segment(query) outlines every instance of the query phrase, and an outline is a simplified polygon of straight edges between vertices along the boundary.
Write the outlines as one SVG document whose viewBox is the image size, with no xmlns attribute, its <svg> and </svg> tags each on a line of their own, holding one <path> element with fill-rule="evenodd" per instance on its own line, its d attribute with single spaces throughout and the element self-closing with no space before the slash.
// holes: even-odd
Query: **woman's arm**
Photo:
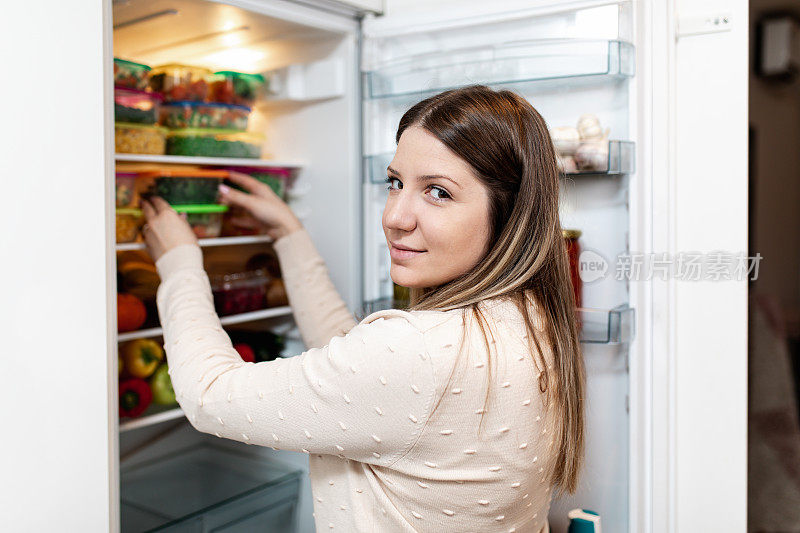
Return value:
<svg viewBox="0 0 800 533">
<path fill-rule="evenodd" d="M 306 230 L 302 227 L 276 240 L 273 245 L 277 253 L 288 298 L 294 312 L 296 322 L 307 348 L 320 347 L 329 342 L 333 337 L 347 333 L 356 325 L 356 321 L 337 291 L 330 278 L 326 264 L 319 254 Z"/>
<path fill-rule="evenodd" d="M 293 309 L 300 333 L 307 347 L 319 347 L 329 342 L 332 337 L 348 332 L 357 323 L 332 283 L 326 266 L 305 229 L 289 207 L 266 185 L 245 174 L 230 172 L 230 179 L 247 190 L 248 194 L 223 186 L 219 188 L 224 202 L 242 207 L 263 224 L 268 234 L 273 237 L 289 301 Z"/>
<path fill-rule="evenodd" d="M 243 442 L 302 452 L 338 455 L 363 462 L 388 466 L 405 454 L 415 442 L 426 422 L 436 396 L 433 366 L 425 344 L 424 328 L 411 313 L 393 310 L 374 313 L 344 336 L 333 337 L 322 348 L 312 348 L 295 357 L 260 363 L 245 363 L 233 347 L 215 312 L 210 285 L 202 264 L 202 252 L 196 244 L 185 244 L 169 250 L 156 263 L 162 281 L 157 294 L 157 304 L 163 328 L 169 371 L 178 401 L 193 426 L 200 431 Z"/>
</svg>

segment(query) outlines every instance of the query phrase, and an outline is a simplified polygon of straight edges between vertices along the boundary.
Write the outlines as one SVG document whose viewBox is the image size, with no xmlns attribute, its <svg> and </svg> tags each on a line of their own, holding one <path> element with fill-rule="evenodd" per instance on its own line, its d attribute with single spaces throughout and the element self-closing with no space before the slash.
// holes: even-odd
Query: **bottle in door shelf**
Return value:
<svg viewBox="0 0 800 533">
<path fill-rule="evenodd" d="M 579 265 L 580 245 L 578 240 L 582 233 L 579 229 L 562 229 L 562 235 L 565 241 L 569 264 L 570 276 L 575 297 L 575 304 L 578 309 L 582 306 L 582 281 L 580 277 Z"/>
</svg>

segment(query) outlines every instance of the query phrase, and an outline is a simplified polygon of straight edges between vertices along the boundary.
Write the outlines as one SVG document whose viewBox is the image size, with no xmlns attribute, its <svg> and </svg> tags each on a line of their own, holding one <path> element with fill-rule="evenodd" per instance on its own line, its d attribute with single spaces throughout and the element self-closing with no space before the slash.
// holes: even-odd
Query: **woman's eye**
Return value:
<svg viewBox="0 0 800 533">
<path fill-rule="evenodd" d="M 440 196 L 438 197 L 434 196 L 434 199 L 439 200 L 443 200 L 451 198 L 448 192 L 441 188 L 436 186 L 432 186 L 431 189 L 432 192 L 435 191 L 439 192 L 444 197 Z"/>
<path fill-rule="evenodd" d="M 451 198 L 450 194 L 444 189 L 440 187 L 436 186 L 431 186 L 430 190 L 438 193 L 438 195 L 432 195 L 432 198 L 437 201 L 443 201 Z M 392 185 L 392 181 L 396 181 L 400 184 L 397 189 L 402 189 L 402 182 L 398 178 L 394 177 L 387 177 L 385 181 L 388 184 L 386 188 L 388 190 L 395 190 Z"/>
</svg>

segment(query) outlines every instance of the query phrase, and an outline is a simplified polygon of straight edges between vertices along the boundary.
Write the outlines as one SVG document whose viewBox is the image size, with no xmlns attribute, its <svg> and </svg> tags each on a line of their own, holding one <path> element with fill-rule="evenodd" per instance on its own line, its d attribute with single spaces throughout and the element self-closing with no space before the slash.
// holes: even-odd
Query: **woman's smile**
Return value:
<svg viewBox="0 0 800 533">
<path fill-rule="evenodd" d="M 395 243 L 390 243 L 390 255 L 393 260 L 403 260 L 412 258 L 420 255 L 426 251 L 421 251 L 409 250 L 398 248 L 393 244 Z"/>
</svg>

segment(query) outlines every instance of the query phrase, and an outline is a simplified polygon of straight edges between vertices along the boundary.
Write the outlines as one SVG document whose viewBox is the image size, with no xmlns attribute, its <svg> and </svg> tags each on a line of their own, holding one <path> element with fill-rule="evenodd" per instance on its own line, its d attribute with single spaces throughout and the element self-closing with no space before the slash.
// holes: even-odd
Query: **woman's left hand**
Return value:
<svg viewBox="0 0 800 533">
<path fill-rule="evenodd" d="M 142 200 L 142 208 L 146 221 L 142 229 L 147 249 L 154 262 L 171 249 L 184 244 L 198 244 L 198 240 L 191 227 L 186 220 L 184 215 L 180 215 L 163 199 L 159 197 L 152 197 L 148 200 Z"/>
</svg>

